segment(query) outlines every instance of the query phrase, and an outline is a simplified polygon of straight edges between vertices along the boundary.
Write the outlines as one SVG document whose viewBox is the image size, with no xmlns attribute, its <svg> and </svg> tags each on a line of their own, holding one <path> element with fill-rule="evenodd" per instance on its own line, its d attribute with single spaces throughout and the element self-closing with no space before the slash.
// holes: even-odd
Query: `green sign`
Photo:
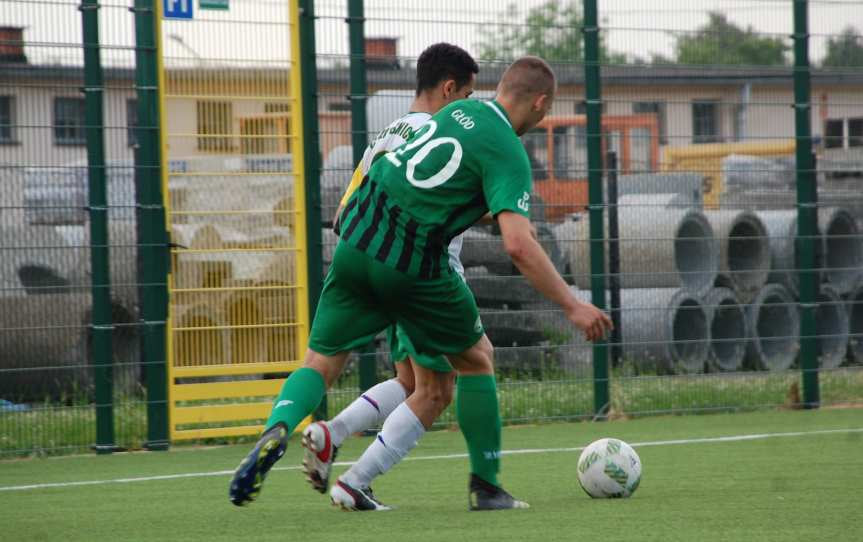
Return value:
<svg viewBox="0 0 863 542">
<path fill-rule="evenodd" d="M 199 8 L 203 10 L 205 9 L 214 10 L 229 10 L 229 0 L 199 0 Z"/>
</svg>

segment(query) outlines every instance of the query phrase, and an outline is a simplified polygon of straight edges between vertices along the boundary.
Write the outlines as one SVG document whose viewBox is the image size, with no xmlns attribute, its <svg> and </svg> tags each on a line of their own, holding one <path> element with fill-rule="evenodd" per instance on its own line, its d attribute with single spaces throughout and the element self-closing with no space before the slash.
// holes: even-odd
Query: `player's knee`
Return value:
<svg viewBox="0 0 863 542">
<path fill-rule="evenodd" d="M 440 401 L 442 405 L 441 410 L 442 411 L 452 402 L 454 394 L 454 385 L 444 387 L 441 391 Z"/>
<path fill-rule="evenodd" d="M 453 394 L 452 378 L 441 378 L 426 382 L 416 388 L 414 392 L 421 400 L 432 406 L 438 413 L 443 411 L 449 405 L 452 400 Z"/>
<path fill-rule="evenodd" d="M 341 374 L 347 361 L 347 352 L 337 354 L 333 356 L 328 356 L 308 350 L 306 356 L 304 367 L 313 369 L 321 374 L 327 388 L 329 388 Z"/>
<path fill-rule="evenodd" d="M 475 355 L 472 360 L 473 362 L 469 372 L 475 373 L 494 374 L 494 366 L 493 362 L 494 356 L 494 348 L 489 339 L 484 335 L 477 345 Z"/>
<path fill-rule="evenodd" d="M 483 360 L 482 362 L 488 369 L 493 371 L 494 349 L 493 345 L 487 338 L 482 347 L 482 354 Z"/>
<path fill-rule="evenodd" d="M 396 379 L 403 387 L 407 396 L 411 395 L 414 391 L 415 387 L 415 379 L 412 370 L 410 370 L 409 363 L 401 363 L 397 365 L 397 372 Z"/>
</svg>

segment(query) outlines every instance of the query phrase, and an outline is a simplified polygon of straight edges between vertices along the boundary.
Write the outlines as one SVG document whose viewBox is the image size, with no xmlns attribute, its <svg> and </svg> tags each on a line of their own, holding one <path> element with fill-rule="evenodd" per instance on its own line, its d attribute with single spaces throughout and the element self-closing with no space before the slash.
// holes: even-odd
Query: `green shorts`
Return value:
<svg viewBox="0 0 863 542">
<path fill-rule="evenodd" d="M 475 344 L 484 333 L 474 298 L 464 281 L 454 272 L 437 279 L 418 279 L 384 265 L 363 252 L 339 241 L 323 288 L 309 337 L 309 349 L 327 355 L 352 350 L 370 342 L 377 334 L 392 325 L 398 324 L 394 334 L 398 343 L 397 348 L 423 367 L 440 372 L 448 372 L 453 369 L 443 355 L 463 352 Z"/>
<path fill-rule="evenodd" d="M 410 356 L 398 338 L 397 325 L 392 325 L 387 330 L 387 341 L 390 349 L 391 357 L 393 363 L 398 363 L 408 360 L 406 359 Z"/>
</svg>

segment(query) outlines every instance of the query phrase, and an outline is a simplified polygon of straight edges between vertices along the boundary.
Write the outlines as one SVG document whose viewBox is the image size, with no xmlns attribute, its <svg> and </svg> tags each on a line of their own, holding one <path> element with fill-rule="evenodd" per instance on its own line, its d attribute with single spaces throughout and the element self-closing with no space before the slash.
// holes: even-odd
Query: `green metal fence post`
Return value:
<svg viewBox="0 0 863 542">
<path fill-rule="evenodd" d="M 168 422 L 166 348 L 166 324 L 168 309 L 167 276 L 168 270 L 168 237 L 165 226 L 165 212 L 162 193 L 158 74 L 156 18 L 158 14 L 156 0 L 135 0 L 134 7 L 136 35 L 136 86 L 138 114 L 137 138 L 139 146 L 136 167 L 139 185 L 136 190 L 139 224 L 139 249 L 142 264 L 138 281 L 142 286 L 143 297 L 141 301 L 142 349 L 146 374 L 147 402 L 147 439 L 145 446 L 151 450 L 166 450 L 169 446 Z"/>
<path fill-rule="evenodd" d="M 802 371 L 804 405 L 809 408 L 816 408 L 820 402 L 818 375 L 816 309 L 818 282 L 816 271 L 817 213 L 817 188 L 812 151 L 811 124 L 811 102 L 808 19 L 808 0 L 794 0 L 794 96 L 796 151 L 796 175 L 798 214 L 797 247 L 797 263 L 800 286 L 800 334 L 801 340 L 800 356 Z"/>
<path fill-rule="evenodd" d="M 306 230 L 307 234 L 307 267 L 309 315 L 313 320 L 322 287 L 322 228 L 320 182 L 320 148 L 317 101 L 318 97 L 318 88 L 316 62 L 314 0 L 299 0 L 299 20 L 303 116 L 304 161 Z M 327 417 L 326 396 L 315 414 L 319 420 Z"/>
<path fill-rule="evenodd" d="M 364 25 L 364 0 L 350 0 L 348 4 L 348 16 L 350 60 L 351 139 L 354 165 L 361 161 L 367 142 L 367 113 L 366 109 L 367 91 L 365 46 Z M 377 383 L 375 347 L 372 342 L 362 350 L 359 360 L 359 386 L 362 391 L 368 390 Z"/>
<path fill-rule="evenodd" d="M 603 173 L 601 142 L 602 135 L 601 124 L 601 94 L 598 13 L 597 0 L 584 0 L 584 48 L 585 90 L 587 121 L 588 184 L 590 244 L 591 292 L 593 304 L 600 309 L 605 309 L 606 280 L 604 266 L 604 236 Z M 607 341 L 603 340 L 595 343 L 593 350 L 594 382 L 594 409 L 596 418 L 604 418 L 610 406 Z"/>
<path fill-rule="evenodd" d="M 84 58 L 85 130 L 87 151 L 91 257 L 92 313 L 90 355 L 94 375 L 96 410 L 96 452 L 102 454 L 114 451 L 112 328 L 108 222 L 103 114 L 103 76 L 100 57 L 98 11 L 100 7 L 97 0 L 83 0 L 79 8 L 82 14 Z"/>
</svg>

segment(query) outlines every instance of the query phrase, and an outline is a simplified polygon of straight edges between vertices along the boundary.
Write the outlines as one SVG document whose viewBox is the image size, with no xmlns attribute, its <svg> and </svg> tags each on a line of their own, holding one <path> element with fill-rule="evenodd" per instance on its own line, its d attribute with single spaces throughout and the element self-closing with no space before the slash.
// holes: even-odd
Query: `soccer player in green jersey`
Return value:
<svg viewBox="0 0 863 542">
<path fill-rule="evenodd" d="M 485 335 L 475 302 L 466 285 L 447 264 L 447 242 L 489 212 L 499 221 L 505 249 L 521 272 L 535 288 L 562 308 L 567 318 L 591 340 L 599 340 L 612 325 L 608 317 L 592 305 L 576 299 L 531 233 L 528 217 L 531 180 L 529 161 L 518 137 L 537 124 L 549 110 L 557 87 L 549 65 L 537 57 L 522 57 L 506 69 L 493 102 L 457 101 L 441 110 L 404 145 L 375 163 L 341 214 L 342 233 L 320 299 L 309 342 L 304 367 L 291 374 L 276 401 L 264 434 L 237 470 L 230 486 L 231 501 L 240 505 L 255 498 L 268 471 L 284 453 L 288 436 L 302 420 L 317 407 L 327 387 L 340 375 L 350 350 L 363 345 L 388 326 L 398 323 L 398 338 L 410 355 L 415 377 L 415 392 L 390 414 L 376 440 L 356 465 L 341 477 L 330 493 L 334 502 L 348 509 L 387 510 L 366 488 L 374 477 L 386 471 L 406 455 L 451 400 L 453 387 L 452 371 L 491 366 L 492 347 Z"/>
<path fill-rule="evenodd" d="M 471 56 L 461 48 L 447 43 L 437 43 L 424 50 L 418 59 L 416 95 L 407 114 L 393 121 L 373 138 L 356 168 L 336 215 L 335 224 L 342 210 L 365 177 L 374 161 L 403 145 L 433 114 L 453 101 L 467 98 L 473 91 L 478 66 Z M 308 481 L 315 490 L 325 494 L 329 487 L 329 477 L 338 448 L 349 435 L 378 426 L 414 390 L 414 378 L 407 351 L 399 345 L 395 325 L 388 328 L 388 339 L 397 377 L 376 384 L 328 422 L 320 421 L 308 425 L 303 432 L 302 443 L 305 449 L 303 467 Z M 471 383 L 494 383 L 493 367 L 476 367 L 477 374 L 461 373 L 457 390 L 457 417 L 466 440 L 471 461 L 471 474 L 494 487 L 498 487 L 499 458 L 501 437 L 499 409 L 494 385 L 486 385 L 477 390 L 472 389 Z M 447 248 L 450 267 L 463 278 L 464 268 L 459 259 L 463 235 L 458 235 L 451 240 Z M 482 506 L 487 503 L 482 494 L 480 500 Z M 490 214 L 483 218 L 491 222 Z"/>
</svg>

